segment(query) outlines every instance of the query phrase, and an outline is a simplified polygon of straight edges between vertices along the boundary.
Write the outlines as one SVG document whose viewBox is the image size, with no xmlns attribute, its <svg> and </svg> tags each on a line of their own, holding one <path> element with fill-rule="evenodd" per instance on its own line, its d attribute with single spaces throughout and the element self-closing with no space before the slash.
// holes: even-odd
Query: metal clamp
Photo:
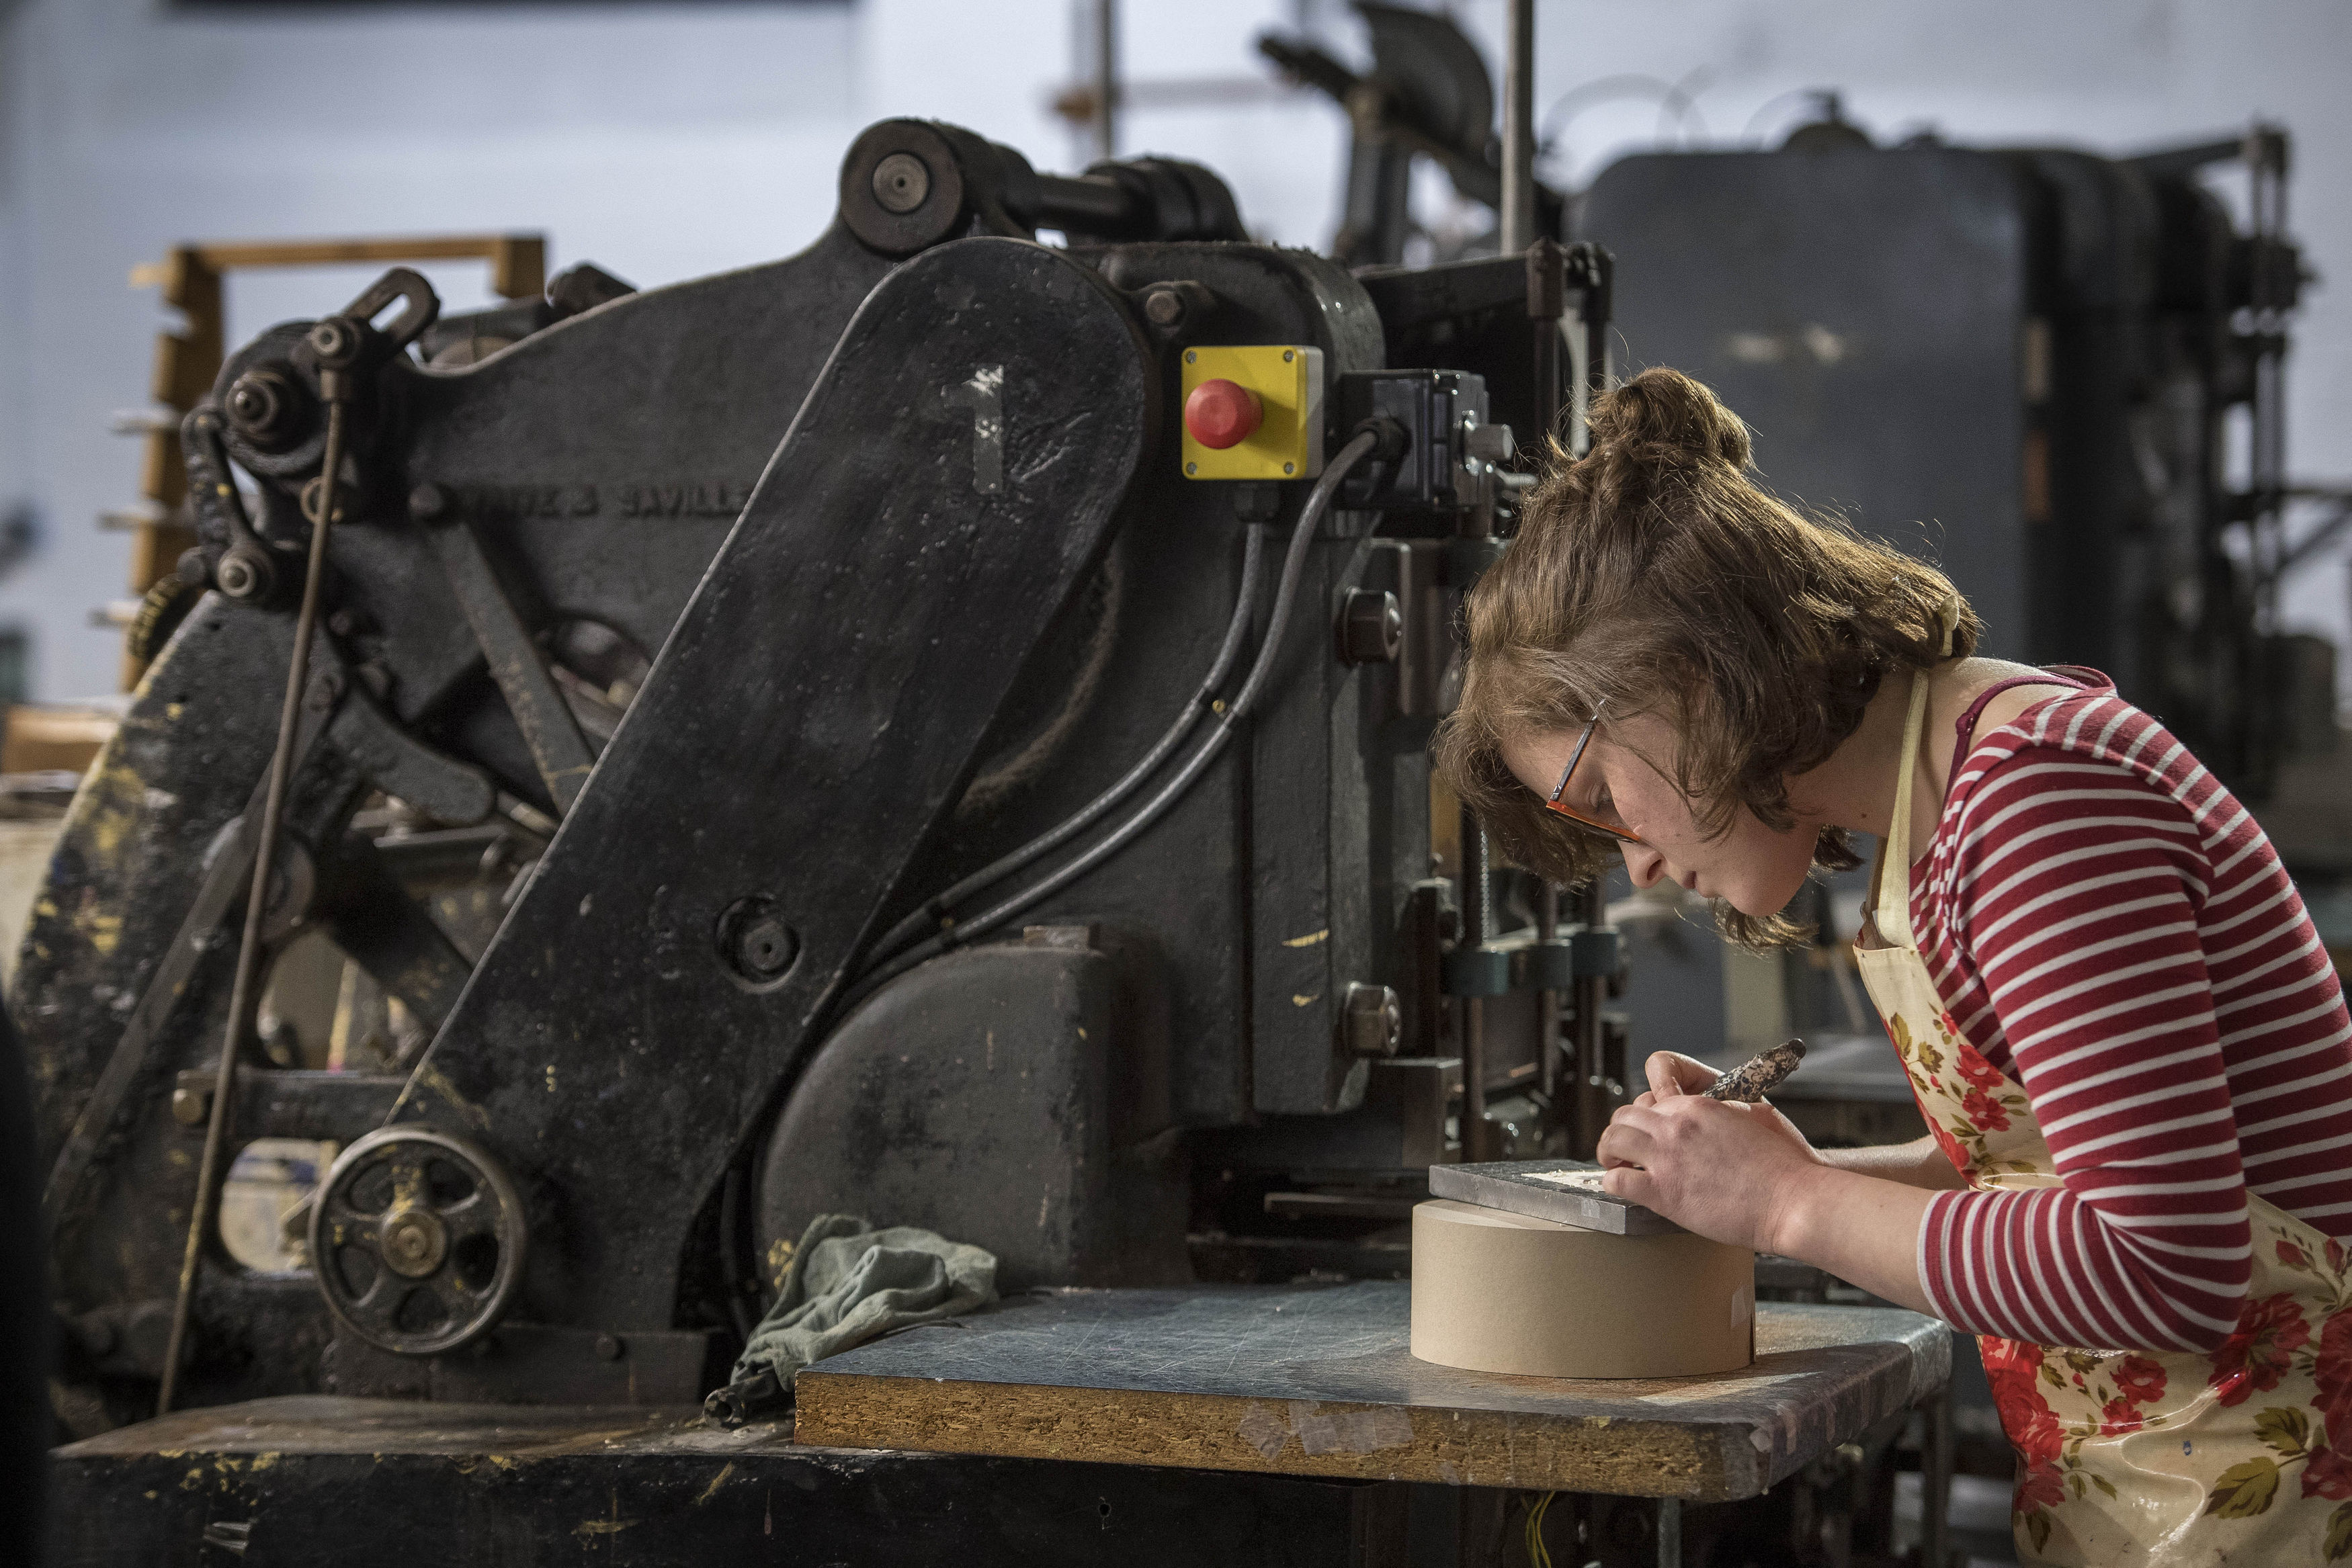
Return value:
<svg viewBox="0 0 2352 1568">
<path fill-rule="evenodd" d="M 1566 938 L 1571 949 L 1572 974 L 1579 977 L 1608 977 L 1615 976 L 1622 967 L 1619 932 L 1612 927 L 1579 929 Z"/>
<path fill-rule="evenodd" d="M 1484 946 L 1464 946 L 1444 956 L 1442 965 L 1442 985 L 1445 994 L 1456 997 L 1481 998 L 1507 995 L 1512 989 L 1511 954 L 1507 949 Z"/>
<path fill-rule="evenodd" d="M 1536 941 L 1521 950 L 1517 984 L 1524 988 L 1540 990 L 1565 990 L 1570 988 L 1577 972 L 1573 961 L 1574 946 L 1571 940 L 1565 938 Z"/>
</svg>

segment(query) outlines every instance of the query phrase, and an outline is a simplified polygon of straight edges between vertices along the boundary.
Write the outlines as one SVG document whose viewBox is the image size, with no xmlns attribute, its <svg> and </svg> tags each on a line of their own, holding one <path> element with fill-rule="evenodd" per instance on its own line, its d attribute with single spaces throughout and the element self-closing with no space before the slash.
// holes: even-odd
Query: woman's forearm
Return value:
<svg viewBox="0 0 2352 1568">
<path fill-rule="evenodd" d="M 1817 1149 L 1821 1160 L 1842 1170 L 1862 1174 L 1931 1191 L 1963 1189 L 1967 1182 L 1929 1135 L 1906 1144 L 1853 1148 Z"/>
<path fill-rule="evenodd" d="M 1776 1215 L 1769 1238 L 1773 1251 L 1811 1265 L 1881 1298 L 1934 1315 L 1918 1275 L 1917 1239 L 1932 1191 L 1897 1179 L 1850 1168 L 1821 1166 L 1791 1186 Z"/>
</svg>

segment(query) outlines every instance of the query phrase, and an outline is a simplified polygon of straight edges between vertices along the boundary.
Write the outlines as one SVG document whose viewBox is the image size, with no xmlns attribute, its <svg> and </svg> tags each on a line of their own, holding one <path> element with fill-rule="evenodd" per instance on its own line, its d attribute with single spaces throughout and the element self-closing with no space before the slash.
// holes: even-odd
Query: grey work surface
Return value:
<svg viewBox="0 0 2352 1568">
<path fill-rule="evenodd" d="M 1597 1171 L 1598 1165 L 1554 1158 L 1550 1159 L 1431 1166 L 1427 1181 L 1432 1196 L 1617 1235 L 1679 1234 L 1681 1228 L 1644 1207 L 1609 1194 L 1536 1180 L 1542 1174 L 1563 1170 Z"/>
<path fill-rule="evenodd" d="M 1465 1372 L 1419 1361 L 1409 1353 L 1409 1283 L 1379 1281 L 1329 1287 L 1054 1291 L 870 1343 L 804 1370 L 797 1378 L 799 1439 L 828 1447 L 891 1448 L 1722 1500 L 1753 1495 L 1945 1384 L 1951 1346 L 1945 1325 L 1908 1311 L 1765 1303 L 1757 1308 L 1757 1361 L 1738 1374 L 1663 1380 L 1561 1380 Z"/>
</svg>

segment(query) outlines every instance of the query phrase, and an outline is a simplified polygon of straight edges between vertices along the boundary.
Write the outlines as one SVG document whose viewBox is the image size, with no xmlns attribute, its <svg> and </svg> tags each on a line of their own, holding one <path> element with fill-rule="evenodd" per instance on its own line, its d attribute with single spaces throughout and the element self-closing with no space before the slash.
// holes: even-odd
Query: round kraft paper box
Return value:
<svg viewBox="0 0 2352 1568">
<path fill-rule="evenodd" d="M 1685 1232 L 1625 1237 L 1441 1198 L 1418 1204 L 1412 1216 L 1411 1352 L 1418 1359 L 1466 1370 L 1565 1378 L 1654 1378 L 1724 1373 L 1748 1366 L 1753 1354 L 1754 1254 Z"/>
</svg>

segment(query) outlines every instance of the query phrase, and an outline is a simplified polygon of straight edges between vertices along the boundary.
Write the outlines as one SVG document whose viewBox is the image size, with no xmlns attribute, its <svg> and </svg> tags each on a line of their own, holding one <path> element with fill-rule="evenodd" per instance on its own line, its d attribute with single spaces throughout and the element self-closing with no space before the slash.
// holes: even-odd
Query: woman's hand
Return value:
<svg viewBox="0 0 2352 1568">
<path fill-rule="evenodd" d="M 1692 1057 L 1671 1051 L 1655 1051 L 1645 1060 L 1644 1070 L 1650 1090 L 1633 1103 L 1645 1105 L 1656 1099 L 1680 1094 L 1696 1094 L 1712 1085 L 1719 1075 L 1717 1070 Z"/>
<path fill-rule="evenodd" d="M 1883 1298 L 1921 1312 L 1934 1312 L 1916 1264 L 1916 1237 L 1937 1181 L 1910 1186 L 1838 1165 L 1816 1151 L 1778 1110 L 1769 1105 L 1716 1102 L 1698 1094 L 1716 1077 L 1714 1071 L 1688 1057 L 1660 1051 L 1644 1064 L 1652 1089 L 1616 1113 L 1598 1145 L 1604 1188 L 1713 1240 L 1796 1258 Z M 1877 1151 L 1890 1166 L 1915 1175 L 1932 1142 L 1903 1150 Z"/>
<path fill-rule="evenodd" d="M 1685 1228 L 1719 1241 L 1761 1251 L 1781 1251 L 1780 1234 L 1807 1186 L 1830 1167 L 1783 1114 L 1768 1103 L 1748 1104 L 1708 1100 L 1695 1092 L 1714 1080 L 1714 1071 L 1688 1058 L 1663 1052 L 1651 1056 L 1645 1069 L 1654 1088 L 1617 1112 L 1597 1146 L 1606 1191 L 1650 1208 Z"/>
</svg>

